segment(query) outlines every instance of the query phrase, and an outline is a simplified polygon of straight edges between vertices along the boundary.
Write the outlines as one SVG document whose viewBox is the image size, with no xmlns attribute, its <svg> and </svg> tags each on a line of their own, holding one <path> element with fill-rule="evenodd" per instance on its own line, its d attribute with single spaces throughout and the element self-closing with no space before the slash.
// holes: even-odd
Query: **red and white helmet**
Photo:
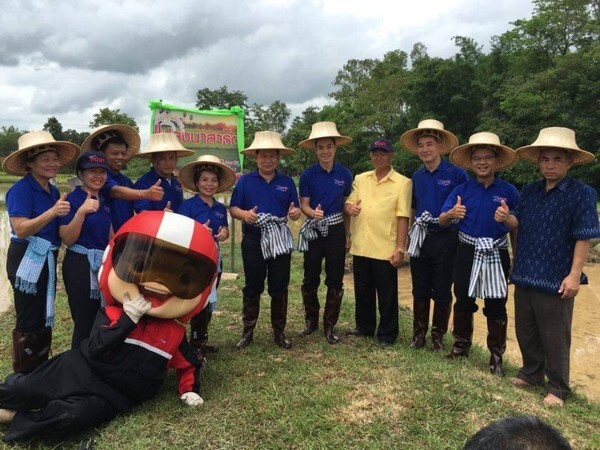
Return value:
<svg viewBox="0 0 600 450">
<path fill-rule="evenodd" d="M 210 232 L 200 223 L 188 217 L 166 211 L 145 211 L 130 219 L 122 226 L 109 243 L 103 257 L 103 263 L 99 273 L 99 283 L 108 305 L 122 304 L 128 296 L 132 299 L 141 294 L 152 303 L 152 307 L 147 314 L 158 318 L 176 318 L 183 322 L 188 320 L 204 308 L 217 273 L 218 249 Z"/>
</svg>

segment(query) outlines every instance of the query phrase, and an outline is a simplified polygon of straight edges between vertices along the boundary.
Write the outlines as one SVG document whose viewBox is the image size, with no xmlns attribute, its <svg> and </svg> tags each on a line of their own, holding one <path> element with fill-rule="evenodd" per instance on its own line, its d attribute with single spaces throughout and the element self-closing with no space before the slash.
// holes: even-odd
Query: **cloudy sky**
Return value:
<svg viewBox="0 0 600 450">
<path fill-rule="evenodd" d="M 336 74 L 349 59 L 380 58 L 388 51 L 398 49 L 409 52 L 415 42 L 426 44 L 430 56 L 448 57 L 456 53 L 451 38 L 456 35 L 472 37 L 487 50 L 491 37 L 512 28 L 509 22 L 531 16 L 533 6 L 529 0 L 248 0 L 174 0 L 168 1 L 106 0 L 4 0 L 0 20 L 0 126 L 12 125 L 24 130 L 41 129 L 48 117 L 55 116 L 65 128 L 86 131 L 94 113 L 103 107 L 117 108 L 135 118 L 144 136 L 149 125 L 148 101 L 154 99 L 181 106 L 194 107 L 197 90 L 207 87 L 213 90 L 225 84 L 231 90 L 242 90 L 249 98 L 249 103 L 269 104 L 275 100 L 285 101 L 296 116 L 309 105 L 321 106 L 326 103 Z"/>
</svg>

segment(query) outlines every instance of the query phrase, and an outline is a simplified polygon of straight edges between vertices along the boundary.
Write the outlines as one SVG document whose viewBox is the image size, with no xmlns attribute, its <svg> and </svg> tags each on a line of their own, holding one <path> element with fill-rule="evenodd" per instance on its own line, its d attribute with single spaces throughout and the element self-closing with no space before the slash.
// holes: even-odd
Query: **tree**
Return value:
<svg viewBox="0 0 600 450">
<path fill-rule="evenodd" d="M 43 130 L 47 131 L 51 133 L 55 140 L 64 140 L 63 135 L 63 129 L 62 125 L 57 119 L 53 116 L 48 118 L 47 122 L 43 125 Z"/>
<path fill-rule="evenodd" d="M 0 157 L 5 157 L 10 153 L 18 149 L 18 138 L 26 132 L 18 129 L 13 126 L 2 126 L 0 129 Z"/>
<path fill-rule="evenodd" d="M 197 98 L 196 107 L 201 110 L 222 109 L 229 109 L 234 106 L 238 106 L 246 110 L 248 107 L 247 102 L 248 98 L 241 90 L 229 91 L 225 84 L 218 89 L 214 90 L 208 88 L 204 88 L 197 91 Z"/>
<path fill-rule="evenodd" d="M 128 125 L 134 128 L 139 131 L 136 121 L 130 116 L 125 113 L 121 113 L 120 109 L 113 110 L 109 108 L 101 108 L 98 113 L 94 114 L 93 119 L 89 124 L 90 128 L 94 128 L 102 125 L 117 124 L 123 124 Z"/>
</svg>

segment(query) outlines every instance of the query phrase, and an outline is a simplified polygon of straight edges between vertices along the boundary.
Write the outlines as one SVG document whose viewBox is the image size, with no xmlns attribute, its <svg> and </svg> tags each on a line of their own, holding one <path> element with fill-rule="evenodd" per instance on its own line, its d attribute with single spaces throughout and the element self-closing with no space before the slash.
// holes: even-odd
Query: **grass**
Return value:
<svg viewBox="0 0 600 450">
<path fill-rule="evenodd" d="M 468 437 L 493 420 L 513 415 L 534 414 L 560 429 L 575 449 L 600 449 L 600 406 L 576 395 L 563 409 L 543 407 L 543 392 L 515 390 L 506 379 L 500 379 L 487 373 L 487 351 L 475 349 L 468 360 L 452 361 L 426 350 L 416 351 L 408 349 L 411 319 L 410 311 L 402 311 L 399 342 L 389 349 L 382 349 L 371 338 L 344 338 L 337 347 L 327 344 L 321 331 L 302 339 L 295 336 L 303 327 L 303 311 L 300 294 L 302 256 L 294 253 L 287 330 L 294 347 L 286 352 L 273 344 L 269 318 L 269 301 L 265 295 L 253 345 L 240 352 L 233 347 L 241 335 L 241 291 L 243 279 L 221 282 L 219 305 L 210 328 L 210 340 L 222 349 L 211 357 L 203 373 L 202 395 L 206 402 L 199 408 L 188 408 L 177 399 L 175 377 L 173 372 L 155 399 L 106 425 L 80 434 L 65 442 L 32 441 L 29 448 L 77 448 L 82 442 L 92 439 L 95 449 L 146 449 L 150 448 L 291 449 L 359 448 L 380 449 L 460 449 Z M 65 296 L 61 294 L 58 300 L 54 350 L 58 352 L 68 348 L 72 327 Z M 6 313 L 0 320 L 3 332 L 0 337 L 1 374 L 10 373 L 10 331 L 14 323 L 13 313 Z M 346 292 L 338 328 L 341 332 L 353 328 L 354 300 L 352 292 Z M 515 375 L 516 367 L 508 366 L 508 374 Z M 222 249 L 229 252 L 229 244 Z"/>
</svg>

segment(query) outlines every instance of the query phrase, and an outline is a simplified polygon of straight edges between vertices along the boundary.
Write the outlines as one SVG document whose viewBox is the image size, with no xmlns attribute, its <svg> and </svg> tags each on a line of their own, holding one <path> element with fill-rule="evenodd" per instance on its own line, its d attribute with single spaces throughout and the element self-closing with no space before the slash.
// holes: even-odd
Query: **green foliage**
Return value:
<svg viewBox="0 0 600 450">
<path fill-rule="evenodd" d="M 18 138 L 27 131 L 20 130 L 13 126 L 2 126 L 0 129 L 0 157 L 4 157 L 13 151 L 18 150 Z"/>
<path fill-rule="evenodd" d="M 222 109 L 229 109 L 234 106 L 240 106 L 246 111 L 248 107 L 247 102 L 248 98 L 241 90 L 229 91 L 225 84 L 218 89 L 213 90 L 206 88 L 197 91 L 197 98 L 196 107 L 201 110 Z"/>
<path fill-rule="evenodd" d="M 122 113 L 119 109 L 101 108 L 98 113 L 93 115 L 93 120 L 89 124 L 89 128 L 94 128 L 102 125 L 117 124 L 123 124 L 128 125 L 134 128 L 139 131 L 136 121 L 131 117 L 125 113 Z"/>
</svg>

